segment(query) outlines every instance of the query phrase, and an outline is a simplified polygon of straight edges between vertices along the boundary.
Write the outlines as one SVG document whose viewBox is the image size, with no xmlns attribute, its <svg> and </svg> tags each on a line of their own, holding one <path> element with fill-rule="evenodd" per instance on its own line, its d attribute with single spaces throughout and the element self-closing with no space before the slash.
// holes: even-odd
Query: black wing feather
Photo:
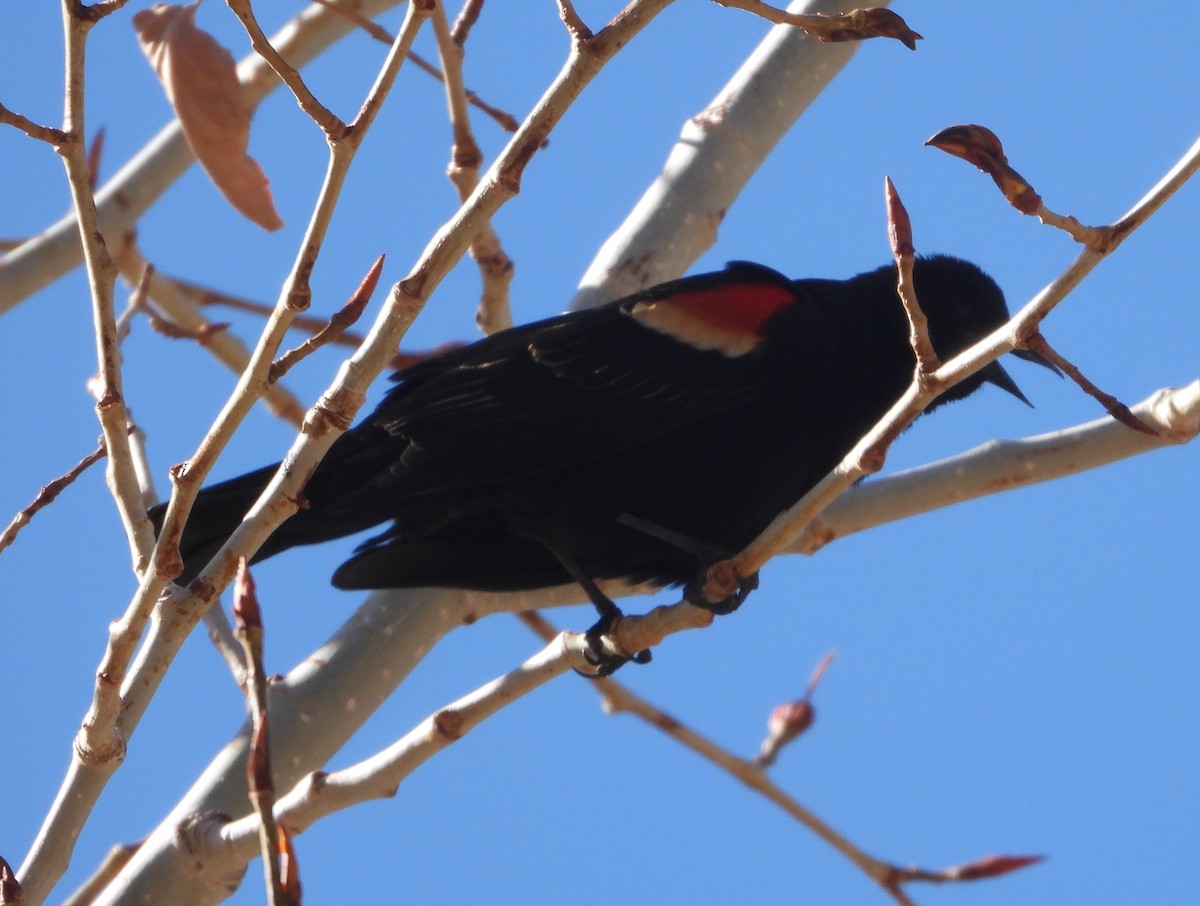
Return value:
<svg viewBox="0 0 1200 906">
<path fill-rule="evenodd" d="M 738 265 L 723 273 L 682 280 L 595 310 L 565 315 L 510 330 L 419 364 L 395 375 L 396 384 L 367 423 L 355 430 L 375 434 L 359 456 L 344 457 L 343 467 L 374 474 L 358 494 L 342 491 L 334 507 L 360 508 L 376 494 L 391 498 L 479 486 L 501 479 L 510 480 L 606 457 L 672 431 L 698 418 L 731 413 L 761 391 L 761 364 L 753 354 L 735 358 L 710 350 L 700 350 L 638 322 L 627 313 L 636 302 L 669 295 L 670 290 L 783 281 L 781 274 L 753 265 Z M 588 412 L 588 424 L 579 425 L 579 409 Z M 395 439 L 384 443 L 381 432 Z"/>
</svg>

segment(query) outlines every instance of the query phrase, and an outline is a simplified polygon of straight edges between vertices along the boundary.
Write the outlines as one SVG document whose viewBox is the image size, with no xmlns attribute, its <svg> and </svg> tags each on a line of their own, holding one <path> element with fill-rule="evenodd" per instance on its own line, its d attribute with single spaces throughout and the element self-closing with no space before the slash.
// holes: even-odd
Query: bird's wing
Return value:
<svg viewBox="0 0 1200 906">
<path fill-rule="evenodd" d="M 617 453 L 696 420 L 726 418 L 763 393 L 764 370 L 756 349 L 765 323 L 778 309 L 805 303 L 784 276 L 756 265 L 734 264 L 723 272 L 671 282 L 592 311 L 570 314 L 499 333 L 476 344 L 439 355 L 396 375 L 399 382 L 359 431 L 369 431 L 349 468 L 374 475 L 363 487 L 364 494 L 406 495 L 484 485 L 491 481 L 534 475 Z"/>
</svg>

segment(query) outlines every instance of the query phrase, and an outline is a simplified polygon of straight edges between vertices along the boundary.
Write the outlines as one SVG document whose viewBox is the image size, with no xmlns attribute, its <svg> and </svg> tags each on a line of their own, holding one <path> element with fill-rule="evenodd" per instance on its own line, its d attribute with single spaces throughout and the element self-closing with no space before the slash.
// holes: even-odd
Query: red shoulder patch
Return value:
<svg viewBox="0 0 1200 906">
<path fill-rule="evenodd" d="M 734 283 L 710 288 L 678 292 L 661 299 L 639 302 L 632 306 L 629 313 L 642 324 L 700 349 L 713 349 L 730 356 L 739 356 L 751 351 L 762 337 L 762 326 L 772 315 L 796 300 L 792 291 L 784 286 L 762 283 Z"/>
</svg>

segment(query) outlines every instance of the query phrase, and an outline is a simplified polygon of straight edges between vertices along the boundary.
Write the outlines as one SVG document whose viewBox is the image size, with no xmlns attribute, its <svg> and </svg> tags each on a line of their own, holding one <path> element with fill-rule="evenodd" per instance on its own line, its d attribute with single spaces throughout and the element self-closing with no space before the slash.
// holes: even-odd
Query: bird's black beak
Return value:
<svg viewBox="0 0 1200 906">
<path fill-rule="evenodd" d="M 998 360 L 991 363 L 979 372 L 983 379 L 1005 390 L 1032 408 L 1033 404 L 1026 397 Z M 1013 355 L 1026 361 L 1030 361 L 1048 368 L 1061 377 L 1062 373 L 1053 363 L 1036 351 L 1027 349 L 1021 349 L 1012 351 Z"/>
<path fill-rule="evenodd" d="M 1040 353 L 1032 349 L 1015 349 L 1011 354 L 1020 359 L 1038 364 L 1049 369 L 1061 378 L 1063 375 L 1061 371 L 1055 364 Z"/>
</svg>

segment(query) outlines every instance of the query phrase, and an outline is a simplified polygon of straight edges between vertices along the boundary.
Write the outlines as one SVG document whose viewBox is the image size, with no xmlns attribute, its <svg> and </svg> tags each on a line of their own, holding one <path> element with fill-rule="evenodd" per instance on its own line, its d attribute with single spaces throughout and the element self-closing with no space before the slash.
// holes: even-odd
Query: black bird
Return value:
<svg viewBox="0 0 1200 906">
<path fill-rule="evenodd" d="M 666 282 L 592 310 L 570 313 L 497 333 L 468 346 L 435 355 L 392 376 L 396 383 L 373 413 L 335 443 L 303 491 L 309 504 L 274 532 L 255 559 L 390 523 L 335 572 L 332 583 L 343 590 L 435 586 L 518 591 L 581 580 L 606 617 L 614 610 L 589 580 L 619 578 L 658 585 L 688 584 L 716 559 L 736 553 L 826 474 L 906 389 L 915 365 L 892 265 L 845 280 L 789 279 L 765 266 L 735 261 L 723 271 Z M 945 359 L 962 350 L 1008 320 L 1001 289 L 975 265 L 949 256 L 918 260 L 914 278 L 935 350 Z M 181 541 L 186 581 L 219 548 L 269 481 L 275 465 L 202 490 Z M 997 361 L 945 393 L 930 408 L 967 396 L 988 381 L 1029 402 Z"/>
</svg>

